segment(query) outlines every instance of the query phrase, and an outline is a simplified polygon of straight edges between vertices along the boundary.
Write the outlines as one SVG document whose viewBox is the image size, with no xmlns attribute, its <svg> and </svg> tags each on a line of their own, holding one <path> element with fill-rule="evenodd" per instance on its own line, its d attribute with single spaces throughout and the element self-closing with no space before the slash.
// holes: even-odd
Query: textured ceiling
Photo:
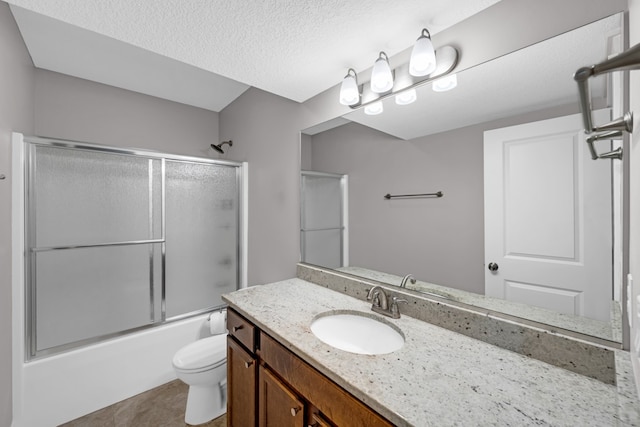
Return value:
<svg viewBox="0 0 640 427">
<path fill-rule="evenodd" d="M 348 67 L 352 67 L 359 71 L 369 68 L 381 50 L 391 56 L 411 46 L 424 26 L 434 34 L 494 4 L 499 0 L 361 0 L 348 2 L 343 0 L 102 0 L 10 0 L 9 3 L 72 25 L 221 76 L 246 85 L 256 87 L 296 101 L 302 102 L 339 83 Z"/>
</svg>

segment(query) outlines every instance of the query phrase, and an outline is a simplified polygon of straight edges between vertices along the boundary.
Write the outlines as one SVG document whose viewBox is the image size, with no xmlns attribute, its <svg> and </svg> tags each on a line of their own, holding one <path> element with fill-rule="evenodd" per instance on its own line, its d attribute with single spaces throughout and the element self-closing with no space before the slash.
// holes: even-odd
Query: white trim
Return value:
<svg viewBox="0 0 640 427">
<path fill-rule="evenodd" d="M 242 196 L 241 205 L 241 222 L 240 226 L 241 234 L 241 251 L 240 256 L 241 274 L 239 288 L 246 288 L 248 285 L 248 248 L 249 212 L 249 166 L 248 162 L 243 162 L 241 167 L 242 175 L 242 188 L 241 192 Z"/>
<path fill-rule="evenodd" d="M 342 263 L 344 267 L 350 266 L 349 261 L 349 207 L 348 203 L 349 197 L 348 191 L 349 187 L 349 179 L 347 174 L 342 176 L 342 196 L 343 216 L 342 221 L 343 225 L 342 240 L 343 238 L 342 253 Z"/>
<path fill-rule="evenodd" d="M 24 321 L 24 237 L 24 150 L 23 135 L 19 133 L 12 133 L 11 149 L 12 153 L 12 190 L 11 201 L 12 247 L 11 251 L 12 263 L 12 383 L 13 417 L 12 426 L 19 426 L 22 419 L 24 397 L 23 392 L 23 367 L 25 342 Z"/>
</svg>

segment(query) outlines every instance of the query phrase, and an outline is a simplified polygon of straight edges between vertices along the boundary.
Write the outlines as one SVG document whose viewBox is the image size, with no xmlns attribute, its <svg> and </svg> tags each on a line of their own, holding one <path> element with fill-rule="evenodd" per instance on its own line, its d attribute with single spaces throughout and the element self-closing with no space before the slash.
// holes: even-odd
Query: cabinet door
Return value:
<svg viewBox="0 0 640 427">
<path fill-rule="evenodd" d="M 304 427 L 304 403 L 283 383 L 268 370 L 260 365 L 259 370 L 259 427 Z"/>
<path fill-rule="evenodd" d="M 361 401 L 347 392 L 311 366 L 296 356 L 267 334 L 261 332 L 260 338 L 261 360 L 266 364 L 302 396 L 308 402 L 324 414 L 331 422 L 338 426 L 361 427 L 392 427 L 392 424 L 368 407 Z"/>
<path fill-rule="evenodd" d="M 227 420 L 229 426 L 238 427 L 256 427 L 256 385 L 257 363 L 256 359 L 239 345 L 234 338 L 227 336 L 227 394 Z"/>
</svg>

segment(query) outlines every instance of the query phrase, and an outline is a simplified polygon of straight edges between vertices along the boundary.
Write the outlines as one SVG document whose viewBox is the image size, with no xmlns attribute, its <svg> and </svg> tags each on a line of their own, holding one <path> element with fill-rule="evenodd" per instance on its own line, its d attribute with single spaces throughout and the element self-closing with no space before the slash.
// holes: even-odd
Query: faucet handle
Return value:
<svg viewBox="0 0 640 427">
<path fill-rule="evenodd" d="M 390 310 L 393 318 L 400 318 L 400 314 L 398 306 L 398 303 L 403 303 L 407 304 L 409 302 L 405 299 L 402 299 L 396 296 L 393 296 L 391 301 Z"/>
</svg>

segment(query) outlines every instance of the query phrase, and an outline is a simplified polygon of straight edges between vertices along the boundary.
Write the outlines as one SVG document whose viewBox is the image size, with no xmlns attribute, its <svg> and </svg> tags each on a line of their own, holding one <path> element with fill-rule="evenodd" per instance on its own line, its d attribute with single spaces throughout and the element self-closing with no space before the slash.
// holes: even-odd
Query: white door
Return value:
<svg viewBox="0 0 640 427">
<path fill-rule="evenodd" d="M 592 160 L 586 143 L 580 114 L 488 131 L 484 135 L 485 265 L 485 294 L 489 296 L 530 304 L 559 312 L 579 315 L 609 322 L 612 296 L 612 160 Z M 594 122 L 601 123 L 609 122 L 610 110 L 601 110 L 594 113 Z"/>
</svg>

